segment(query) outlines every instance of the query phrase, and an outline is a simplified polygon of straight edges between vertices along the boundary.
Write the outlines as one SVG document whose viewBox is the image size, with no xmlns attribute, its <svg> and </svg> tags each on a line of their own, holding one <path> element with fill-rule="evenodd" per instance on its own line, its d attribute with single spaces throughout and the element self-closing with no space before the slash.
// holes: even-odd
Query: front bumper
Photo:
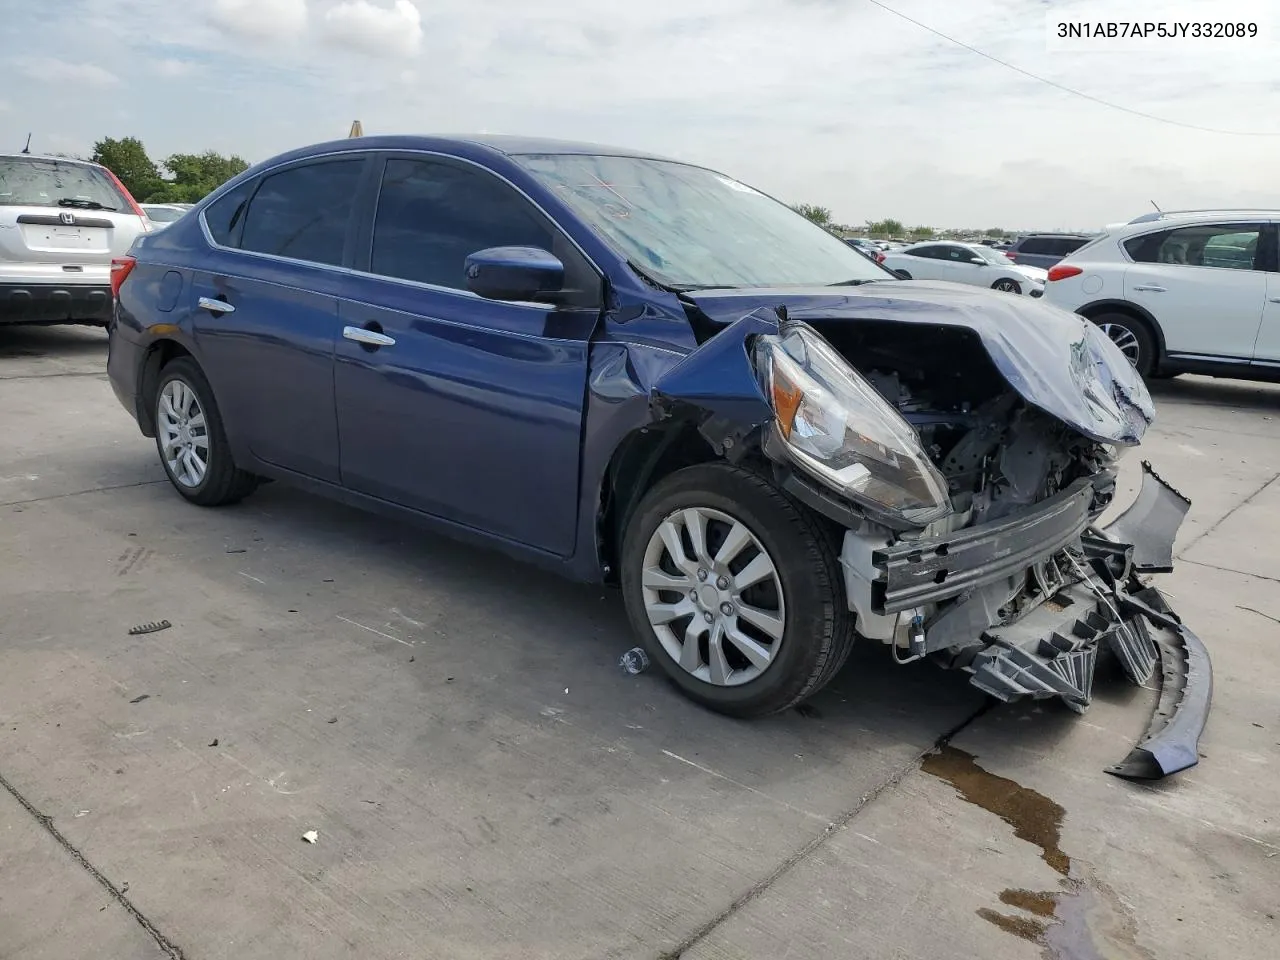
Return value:
<svg viewBox="0 0 1280 960">
<path fill-rule="evenodd" d="M 93 323 L 106 324 L 112 315 L 112 292 L 109 284 L 0 283 L 0 322 L 53 323 Z"/>
<path fill-rule="evenodd" d="M 1001 520 L 936 536 L 868 545 L 865 535 L 849 531 L 842 556 L 848 595 L 862 634 L 890 642 L 903 662 L 928 656 L 944 666 L 968 671 L 975 686 L 999 700 L 1057 698 L 1080 713 L 1089 706 L 1098 656 L 1113 655 L 1132 683 L 1148 684 L 1160 664 L 1160 700 L 1146 736 L 1130 755 L 1107 771 L 1126 778 L 1160 778 L 1196 764 L 1198 739 L 1208 718 L 1213 674 L 1205 646 L 1171 609 L 1146 575 L 1171 570 L 1173 541 L 1190 503 L 1144 464 L 1143 486 L 1133 505 L 1105 530 L 1091 527 L 1092 483 L 1084 479 L 1053 497 Z"/>
</svg>

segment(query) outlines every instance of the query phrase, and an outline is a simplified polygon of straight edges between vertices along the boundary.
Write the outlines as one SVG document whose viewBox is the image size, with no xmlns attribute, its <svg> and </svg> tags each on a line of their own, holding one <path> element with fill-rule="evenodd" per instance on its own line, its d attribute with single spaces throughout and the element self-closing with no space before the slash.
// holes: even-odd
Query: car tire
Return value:
<svg viewBox="0 0 1280 960">
<path fill-rule="evenodd" d="M 156 442 L 162 465 L 173 487 L 188 501 L 201 506 L 220 506 L 238 502 L 254 490 L 259 482 L 259 477 L 238 468 L 234 462 L 211 387 L 199 366 L 189 357 L 180 357 L 165 365 L 160 372 L 153 404 L 156 420 Z M 202 469 L 196 470 L 195 463 L 202 464 Z"/>
<path fill-rule="evenodd" d="M 848 609 L 833 531 L 759 474 L 723 463 L 690 466 L 665 477 L 644 496 L 629 521 L 623 538 L 621 581 L 628 616 L 650 657 L 686 696 L 714 711 L 737 717 L 760 717 L 784 711 L 820 690 L 847 660 L 854 638 L 853 617 Z M 705 546 L 701 564 L 690 532 L 700 525 Z M 674 564 L 672 541 L 683 556 Z M 741 548 L 728 553 L 730 540 Z M 773 571 L 754 581 L 766 569 Z"/>
<path fill-rule="evenodd" d="M 1127 313 L 1108 313 L 1090 318 L 1126 356 L 1143 378 L 1150 378 L 1155 368 L 1156 352 L 1156 343 L 1155 338 L 1147 324 L 1143 321 Z"/>
<path fill-rule="evenodd" d="M 992 289 L 997 291 L 1016 294 L 1022 294 L 1021 286 L 1014 280 L 1007 278 L 1001 278 L 992 285 Z"/>
<path fill-rule="evenodd" d="M 898 269 L 893 271 L 899 278 L 905 280 L 909 280 L 913 279 L 911 275 L 907 270 L 903 269 Z"/>
</svg>

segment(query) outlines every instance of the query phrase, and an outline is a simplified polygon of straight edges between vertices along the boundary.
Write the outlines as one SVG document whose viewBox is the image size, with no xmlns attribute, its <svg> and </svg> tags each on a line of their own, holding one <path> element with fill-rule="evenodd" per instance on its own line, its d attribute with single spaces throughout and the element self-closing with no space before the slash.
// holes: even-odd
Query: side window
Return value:
<svg viewBox="0 0 1280 960">
<path fill-rule="evenodd" d="M 1074 252 L 1084 246 L 1087 241 L 1085 238 L 1063 238 L 1056 241 L 1056 248 L 1052 254 L 1064 257 Z"/>
<path fill-rule="evenodd" d="M 234 247 L 239 246 L 239 236 L 249 198 L 257 184 L 257 180 L 244 183 L 228 192 L 209 205 L 203 212 L 204 220 L 215 243 L 221 246 Z"/>
<path fill-rule="evenodd" d="M 945 258 L 953 262 L 967 262 L 977 255 L 962 247 L 952 246 L 942 248 L 945 252 Z"/>
<path fill-rule="evenodd" d="M 249 204 L 240 245 L 241 249 L 322 264 L 341 265 L 349 221 L 365 161 L 361 158 L 319 162 L 291 168 L 265 177 Z"/>
<path fill-rule="evenodd" d="M 1237 223 L 1193 226 L 1167 230 L 1126 241 L 1125 249 L 1136 262 L 1254 270 L 1262 225 Z"/>
<path fill-rule="evenodd" d="M 553 231 L 529 202 L 493 175 L 477 169 L 432 161 L 392 158 L 387 163 L 379 197 L 372 242 L 371 269 L 373 273 L 456 289 L 466 290 L 464 264 L 467 256 L 485 248 L 501 246 L 533 246 L 552 251 L 565 260 L 565 256 L 554 245 Z"/>
<path fill-rule="evenodd" d="M 941 248 L 936 246 L 927 246 L 918 248 L 907 252 L 912 256 L 929 259 L 939 259 Z"/>
<path fill-rule="evenodd" d="M 1047 238 L 1031 237 L 1022 242 L 1018 247 L 1018 252 L 1030 255 L 1052 255 L 1056 252 L 1053 247 L 1053 241 Z"/>
</svg>

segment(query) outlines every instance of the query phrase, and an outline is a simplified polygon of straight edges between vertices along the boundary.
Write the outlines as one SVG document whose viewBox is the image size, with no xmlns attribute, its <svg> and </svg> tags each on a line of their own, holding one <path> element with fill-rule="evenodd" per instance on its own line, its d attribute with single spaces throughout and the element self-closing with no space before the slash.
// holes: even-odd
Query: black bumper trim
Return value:
<svg viewBox="0 0 1280 960">
<path fill-rule="evenodd" d="M 112 313 L 113 299 L 110 284 L 20 284 L 0 283 L 0 322 L 109 322 Z"/>
<path fill-rule="evenodd" d="M 1159 651 L 1163 670 L 1161 688 L 1155 711 L 1142 741 L 1119 763 L 1107 769 L 1108 773 L 1126 779 L 1151 780 L 1163 778 L 1196 765 L 1199 759 L 1198 742 L 1206 724 L 1211 704 L 1213 683 L 1212 666 L 1207 650 L 1198 636 L 1178 621 L 1156 589 L 1150 587 L 1137 596 L 1147 606 L 1165 615 L 1165 622 L 1173 621 L 1173 626 L 1161 624 L 1151 633 Z"/>
<path fill-rule="evenodd" d="M 1079 480 L 1063 492 L 1017 514 L 987 524 L 916 541 L 906 541 L 874 552 L 872 559 L 878 578 L 873 584 L 872 598 L 874 611 L 886 614 L 955 597 L 973 588 L 1019 573 L 1039 560 L 1048 558 L 1076 541 L 1089 525 L 1093 494 L 1093 484 L 1088 478 Z"/>
</svg>

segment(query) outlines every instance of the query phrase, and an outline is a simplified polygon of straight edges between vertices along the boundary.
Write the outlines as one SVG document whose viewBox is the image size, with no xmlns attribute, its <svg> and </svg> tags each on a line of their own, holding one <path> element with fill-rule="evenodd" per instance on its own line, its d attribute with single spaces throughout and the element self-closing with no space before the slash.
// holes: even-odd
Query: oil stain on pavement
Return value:
<svg viewBox="0 0 1280 960">
<path fill-rule="evenodd" d="M 1018 914 L 982 907 L 977 915 L 1005 931 L 1042 946 L 1045 960 L 1153 960 L 1153 956 L 1136 942 L 1137 926 L 1127 908 L 1112 890 L 1097 879 L 1083 862 L 1073 860 L 1061 849 L 1062 806 L 1034 790 L 984 770 L 970 753 L 948 746 L 924 759 L 921 770 L 952 785 L 964 800 L 993 814 L 1012 827 L 1016 837 L 1039 847 L 1041 860 L 1062 877 L 1057 891 L 1004 890 L 998 899 Z"/>
</svg>

